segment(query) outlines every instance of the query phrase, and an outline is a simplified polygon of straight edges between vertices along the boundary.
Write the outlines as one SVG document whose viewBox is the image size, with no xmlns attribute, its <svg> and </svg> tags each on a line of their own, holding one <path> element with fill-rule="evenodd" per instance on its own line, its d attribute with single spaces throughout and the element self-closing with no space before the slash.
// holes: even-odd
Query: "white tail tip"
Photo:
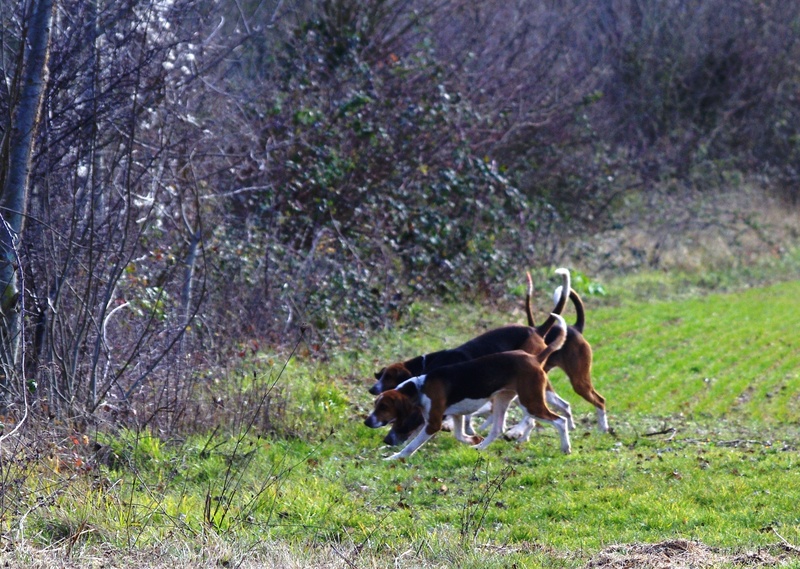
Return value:
<svg viewBox="0 0 800 569">
<path fill-rule="evenodd" d="M 560 284 L 555 290 L 553 294 L 553 303 L 557 305 L 560 299 L 563 288 Z"/>
<path fill-rule="evenodd" d="M 562 298 L 563 295 L 565 303 L 569 295 L 571 283 L 570 273 L 568 269 L 562 267 L 555 270 L 556 274 L 562 275 L 562 284 L 556 289 L 556 293 L 554 295 L 554 303 L 557 307 Z"/>
</svg>

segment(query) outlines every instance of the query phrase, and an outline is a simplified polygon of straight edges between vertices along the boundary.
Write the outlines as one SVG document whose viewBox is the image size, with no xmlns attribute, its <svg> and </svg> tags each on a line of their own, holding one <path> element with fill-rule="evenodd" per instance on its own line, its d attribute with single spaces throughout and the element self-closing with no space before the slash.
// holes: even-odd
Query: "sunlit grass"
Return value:
<svg viewBox="0 0 800 569">
<path fill-rule="evenodd" d="M 689 413 L 719 417 L 730 415 L 751 419 L 797 423 L 800 419 L 800 407 L 791 404 L 797 400 L 797 388 L 800 384 L 800 352 L 797 345 L 797 324 L 800 320 L 799 286 L 796 281 L 774 285 L 766 289 L 751 289 L 739 293 L 710 295 L 680 302 L 641 303 L 628 312 L 604 307 L 594 311 L 585 334 L 595 349 L 594 373 L 598 389 L 610 399 L 611 408 L 617 403 L 619 409 L 662 414 Z"/>
</svg>

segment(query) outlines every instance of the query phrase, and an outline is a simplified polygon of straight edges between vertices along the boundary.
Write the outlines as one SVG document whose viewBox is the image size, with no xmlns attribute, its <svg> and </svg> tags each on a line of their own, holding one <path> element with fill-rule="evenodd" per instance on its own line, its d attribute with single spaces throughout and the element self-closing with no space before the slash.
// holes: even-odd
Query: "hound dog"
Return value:
<svg viewBox="0 0 800 569">
<path fill-rule="evenodd" d="M 393 389 L 384 392 L 376 399 L 372 413 L 365 420 L 366 427 L 377 428 L 404 419 L 418 408 L 422 410 L 424 422 L 422 430 L 400 451 L 391 455 L 388 459 L 406 458 L 410 456 L 440 429 L 445 415 L 453 415 L 455 420 L 454 434 L 458 440 L 472 444 L 482 451 L 503 432 L 508 405 L 517 396 L 531 428 L 535 419 L 552 424 L 559 434 L 562 452 L 571 453 L 567 420 L 548 409 L 545 396 L 547 378 L 543 365 L 551 354 L 563 345 L 566 338 L 566 324 L 560 315 L 553 315 L 558 321 L 551 341 L 538 355 L 519 350 L 488 355 L 469 361 L 438 368 L 426 374 L 408 379 Z M 468 436 L 463 432 L 463 416 L 474 412 L 487 402 L 492 401 L 493 428 L 484 440 L 478 435 Z"/>
<path fill-rule="evenodd" d="M 489 331 L 456 348 L 431 353 L 386 366 L 374 375 L 377 381 L 368 391 L 375 395 L 396 387 L 408 379 L 434 370 L 440 367 L 468 361 L 486 355 L 519 349 L 534 354 L 541 352 L 545 346 L 544 338 L 566 305 L 568 295 L 564 294 L 554 302 L 555 305 L 550 317 L 540 326 L 509 325 Z M 419 412 L 406 417 L 404 422 L 396 422 L 384 439 L 385 444 L 396 445 L 404 441 L 423 424 L 422 416 Z M 547 401 L 566 415 L 570 424 L 574 424 L 570 412 L 568 403 L 557 395 L 548 381 L 547 386 Z M 563 267 L 554 271 L 563 278 L 560 290 L 566 291 L 570 290 L 570 272 Z M 469 435 L 475 434 L 468 419 L 466 426 Z M 529 276 L 529 297 L 533 288 Z M 530 315 L 529 301 L 527 311 Z"/>
<path fill-rule="evenodd" d="M 551 355 L 547 360 L 544 367 L 546 372 L 555 367 L 561 368 L 568 377 L 574 391 L 590 403 L 595 406 L 598 424 L 598 429 L 602 432 L 608 432 L 608 426 L 605 403 L 605 398 L 596 391 L 592 383 L 591 372 L 593 354 L 591 346 L 582 334 L 585 323 L 585 316 L 584 305 L 581 298 L 577 292 L 570 288 L 568 295 L 576 310 L 577 316 L 575 324 L 568 326 L 566 340 L 562 348 Z M 526 313 L 529 326 L 534 327 L 535 322 L 531 308 L 532 284 L 530 273 L 528 273 L 528 293 L 526 297 Z M 554 290 L 554 299 L 564 300 L 563 285 Z M 572 420 L 571 410 L 563 413 Z M 546 335 L 545 342 L 549 341 Z M 574 430 L 574 422 L 571 426 Z"/>
<path fill-rule="evenodd" d="M 562 348 L 551 355 L 545 365 L 545 371 L 549 371 L 555 367 L 561 368 L 567 375 L 575 392 L 595 406 L 599 430 L 606 433 L 609 429 L 605 407 L 605 398 L 595 390 L 591 378 L 592 348 L 582 334 L 585 324 L 585 310 L 581 297 L 574 289 L 570 289 L 569 297 L 575 308 L 577 316 L 575 324 L 568 327 L 566 340 Z M 531 276 L 527 272 L 528 288 L 525 304 L 526 314 L 529 326 L 536 326 L 531 305 L 533 287 Z M 518 438 L 531 431 L 528 426 L 521 423 L 506 433 L 507 438 Z M 568 402 L 561 400 L 566 409 L 559 409 L 569 421 L 571 431 L 575 428 L 570 406 Z M 559 286 L 553 293 L 554 302 L 560 302 L 564 297 L 563 286 Z M 493 420 L 490 416 L 479 429 L 489 428 Z M 476 415 L 485 415 L 491 410 L 487 407 L 476 412 Z"/>
</svg>

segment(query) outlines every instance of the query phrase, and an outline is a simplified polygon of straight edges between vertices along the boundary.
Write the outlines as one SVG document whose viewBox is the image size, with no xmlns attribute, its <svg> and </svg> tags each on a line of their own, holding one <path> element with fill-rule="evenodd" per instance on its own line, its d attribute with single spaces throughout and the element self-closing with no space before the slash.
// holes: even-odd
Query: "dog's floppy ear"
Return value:
<svg viewBox="0 0 800 569">
<path fill-rule="evenodd" d="M 383 368 L 377 372 L 374 373 L 374 376 L 376 380 L 382 379 L 381 378 L 382 376 L 386 370 L 386 367 Z"/>
<path fill-rule="evenodd" d="M 419 388 L 416 381 L 407 380 L 397 387 L 397 391 L 408 397 L 412 400 L 416 400 L 419 395 Z"/>
</svg>

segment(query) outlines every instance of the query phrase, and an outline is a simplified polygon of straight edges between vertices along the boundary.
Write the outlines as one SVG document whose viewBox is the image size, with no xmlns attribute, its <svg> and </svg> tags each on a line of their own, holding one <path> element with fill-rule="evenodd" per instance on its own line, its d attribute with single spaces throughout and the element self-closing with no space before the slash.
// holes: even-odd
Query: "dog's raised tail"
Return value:
<svg viewBox="0 0 800 569">
<path fill-rule="evenodd" d="M 570 290 L 570 274 L 568 269 L 564 268 L 559 268 L 554 272 L 562 276 L 562 283 L 561 287 L 562 293 L 558 300 L 554 300 L 555 304 L 553 311 L 545 322 L 541 325 L 536 327 L 536 331 L 540 336 L 544 337 L 556 321 L 556 316 L 562 314 L 569 296 L 568 292 L 562 292 Z M 536 326 L 532 323 L 532 315 L 530 310 L 528 316 L 530 326 Z"/>
<path fill-rule="evenodd" d="M 531 275 L 529 271 L 526 272 L 528 286 L 527 291 L 525 302 L 525 306 L 528 323 L 528 326 L 535 327 L 535 321 L 532 310 L 532 305 L 533 284 Z"/>
<path fill-rule="evenodd" d="M 544 364 L 549 356 L 554 352 L 560 349 L 565 343 L 567 336 L 567 325 L 563 317 L 559 314 L 551 313 L 550 317 L 556 321 L 556 327 L 560 333 L 546 346 L 546 348 L 536 355 L 537 360 L 542 364 Z"/>
<path fill-rule="evenodd" d="M 569 297 L 575 308 L 577 317 L 573 327 L 583 334 L 585 323 L 585 314 L 584 305 L 580 296 L 574 289 L 570 289 Z M 558 302 L 562 295 L 562 287 L 560 286 L 555 289 L 553 299 L 554 303 Z"/>
</svg>

